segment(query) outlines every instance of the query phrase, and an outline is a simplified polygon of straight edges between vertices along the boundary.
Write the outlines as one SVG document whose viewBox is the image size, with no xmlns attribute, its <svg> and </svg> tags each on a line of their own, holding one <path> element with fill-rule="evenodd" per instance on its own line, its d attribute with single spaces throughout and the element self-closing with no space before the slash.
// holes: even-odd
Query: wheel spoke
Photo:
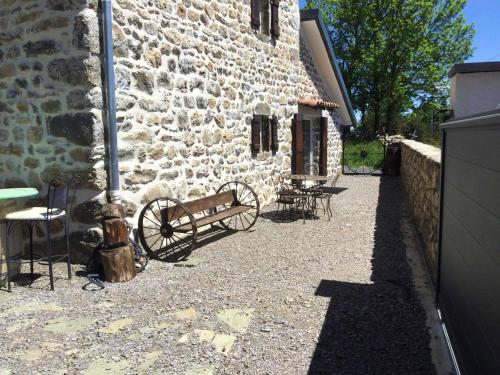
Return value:
<svg viewBox="0 0 500 375">
<path fill-rule="evenodd" d="M 231 223 L 233 219 L 233 217 L 230 217 L 228 222 L 227 227 L 230 228 L 231 227 Z"/>
<path fill-rule="evenodd" d="M 175 214 L 177 210 L 177 208 L 180 206 L 176 205 L 173 212 L 172 213 L 171 217 L 174 218 L 175 218 Z M 169 219 L 168 221 L 170 221 Z M 178 221 L 178 218 L 177 219 Z"/>
<path fill-rule="evenodd" d="M 142 226 L 143 229 L 147 229 L 156 230 L 159 228 L 154 228 L 150 227 Z"/>
<path fill-rule="evenodd" d="M 180 241 L 174 241 L 171 237 L 170 241 L 171 239 L 173 246 L 174 249 L 178 249 L 175 251 L 182 252 L 183 250 L 180 243 L 178 242 L 182 242 L 182 240 Z"/>
<path fill-rule="evenodd" d="M 150 247 L 153 251 L 154 245 L 161 239 L 159 238 L 163 238 L 163 236 L 159 237 Z"/>
<path fill-rule="evenodd" d="M 152 234 L 148 236 L 143 237 L 146 238 L 144 239 L 150 238 L 154 236 L 162 236 L 161 233 L 156 233 Z"/>
<path fill-rule="evenodd" d="M 246 217 L 246 213 L 243 213 L 243 217 L 244 217 L 246 222 L 251 226 L 252 224 Z"/>
<path fill-rule="evenodd" d="M 243 202 L 245 198 L 246 199 L 249 195 L 253 195 L 252 192 L 253 191 L 249 191 L 245 196 L 244 198 L 238 200 L 241 202 Z"/>
<path fill-rule="evenodd" d="M 162 220 L 159 218 L 158 217 L 150 205 L 149 208 L 149 209 L 153 214 L 160 224 L 161 222 L 162 224 Z M 161 215 L 161 209 L 159 208 L 159 211 Z M 156 202 L 158 206 L 159 207 L 158 201 L 156 201 Z"/>
<path fill-rule="evenodd" d="M 242 219 L 241 215 L 242 214 L 238 215 L 240 219 L 242 230 L 243 228 L 244 230 L 245 226 Z"/>
<path fill-rule="evenodd" d="M 148 220 L 152 223 L 156 225 L 156 226 L 161 228 L 161 222 L 160 224 L 154 221 L 148 217 L 146 216 L 143 217 Z"/>
</svg>

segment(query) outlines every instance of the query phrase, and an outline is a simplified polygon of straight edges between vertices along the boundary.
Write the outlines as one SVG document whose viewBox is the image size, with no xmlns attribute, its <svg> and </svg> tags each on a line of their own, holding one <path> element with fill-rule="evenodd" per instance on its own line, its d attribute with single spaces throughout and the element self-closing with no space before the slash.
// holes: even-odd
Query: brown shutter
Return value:
<svg viewBox="0 0 500 375">
<path fill-rule="evenodd" d="M 292 173 L 297 174 L 304 174 L 304 145 L 303 136 L 302 115 L 295 113 L 292 126 Z"/>
<path fill-rule="evenodd" d="M 262 118 L 262 146 L 262 150 L 266 152 L 270 151 L 270 125 L 269 118 L 267 115 L 263 115 Z"/>
<path fill-rule="evenodd" d="M 262 0 L 251 0 L 251 27 L 256 30 L 260 30 L 260 1 Z"/>
<path fill-rule="evenodd" d="M 278 39 L 280 35 L 279 16 L 279 5 L 280 1 L 278 0 L 271 0 L 271 34 L 274 38 Z"/>
<path fill-rule="evenodd" d="M 262 117 L 259 115 L 254 115 L 252 120 L 252 124 L 251 128 L 252 132 L 252 153 L 255 154 L 259 153 L 260 149 L 260 137 L 261 129 Z"/>
<path fill-rule="evenodd" d="M 277 117 L 273 116 L 271 119 L 271 127 L 270 125 L 271 131 L 271 148 L 274 153 L 277 153 L 279 149 L 278 132 L 278 121 Z"/>
<path fill-rule="evenodd" d="M 328 156 L 327 158 L 328 152 L 328 117 L 322 117 L 320 123 L 320 144 L 319 167 L 319 174 L 326 177 L 328 170 Z"/>
</svg>

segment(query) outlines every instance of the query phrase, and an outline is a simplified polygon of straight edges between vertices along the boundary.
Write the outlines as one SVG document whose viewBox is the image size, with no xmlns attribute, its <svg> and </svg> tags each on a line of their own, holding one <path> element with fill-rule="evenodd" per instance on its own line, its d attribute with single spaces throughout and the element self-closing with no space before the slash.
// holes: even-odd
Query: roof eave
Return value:
<svg viewBox="0 0 500 375">
<path fill-rule="evenodd" d="M 353 126 L 357 126 L 357 123 L 351 101 L 336 58 L 327 30 L 322 20 L 318 9 L 309 9 L 300 11 L 301 22 L 311 21 L 315 21 L 319 31 L 326 50 L 336 78 L 339 84 L 344 102 L 347 108 Z"/>
</svg>

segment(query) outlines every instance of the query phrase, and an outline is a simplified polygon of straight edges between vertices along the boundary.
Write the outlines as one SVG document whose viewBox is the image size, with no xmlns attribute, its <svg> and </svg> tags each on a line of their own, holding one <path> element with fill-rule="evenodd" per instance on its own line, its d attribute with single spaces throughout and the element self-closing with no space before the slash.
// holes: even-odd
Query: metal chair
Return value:
<svg viewBox="0 0 500 375">
<path fill-rule="evenodd" d="M 340 174 L 335 174 L 331 181 L 329 185 L 325 186 L 320 186 L 319 188 L 321 192 L 315 198 L 320 201 L 322 207 L 321 210 L 326 213 L 329 221 L 333 215 L 331 208 L 331 199 L 334 193 L 336 184 L 339 178 Z M 319 207 L 316 203 L 316 211 Z M 326 200 L 326 205 L 325 203 Z"/>
<path fill-rule="evenodd" d="M 314 163 L 304 165 L 304 171 L 309 173 L 304 173 L 306 177 L 303 185 L 301 189 L 303 192 L 308 194 L 309 198 L 307 203 L 308 207 L 308 210 L 312 212 L 317 217 L 317 198 L 322 192 L 321 187 L 317 181 L 311 180 L 308 181 L 307 178 L 308 175 L 317 176 L 319 175 L 319 164 L 314 162 Z"/>
<path fill-rule="evenodd" d="M 290 178 L 291 172 L 281 172 L 283 173 L 274 172 L 272 176 L 272 180 L 274 185 L 276 197 L 276 202 L 278 205 L 278 212 L 281 204 L 284 208 L 288 207 L 290 218 L 292 218 L 292 214 L 294 210 L 296 211 L 299 207 L 299 206 L 304 204 L 304 196 L 301 190 L 296 186 L 291 183 L 285 182 Z"/>
<path fill-rule="evenodd" d="M 7 289 L 11 292 L 10 273 L 11 262 L 23 263 L 23 259 L 11 259 L 9 251 L 9 236 L 14 226 L 18 224 L 27 223 L 29 231 L 30 257 L 30 267 L 31 279 L 34 280 L 34 270 L 33 231 L 35 226 L 40 226 L 45 222 L 47 234 L 47 256 L 35 259 L 38 263 L 42 263 L 46 261 L 49 268 L 50 288 L 54 291 L 53 263 L 66 258 L 67 264 L 68 279 L 71 279 L 71 257 L 69 247 L 69 213 L 74 200 L 77 186 L 81 181 L 79 177 L 73 177 L 67 184 L 60 186 L 54 182 L 48 184 L 47 207 L 32 207 L 9 213 L 5 216 L 5 220 L 7 228 L 6 249 L 7 273 Z M 50 223 L 55 220 L 65 218 L 65 240 L 66 254 L 60 255 L 53 255 L 52 240 L 50 230 Z M 73 193 L 70 201 L 69 193 L 72 186 L 73 188 Z"/>
</svg>

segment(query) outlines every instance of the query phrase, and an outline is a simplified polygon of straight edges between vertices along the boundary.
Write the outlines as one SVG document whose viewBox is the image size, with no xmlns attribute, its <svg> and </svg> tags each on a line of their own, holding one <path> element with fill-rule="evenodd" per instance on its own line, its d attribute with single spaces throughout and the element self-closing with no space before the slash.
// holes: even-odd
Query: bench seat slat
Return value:
<svg viewBox="0 0 500 375">
<path fill-rule="evenodd" d="M 233 207 L 202 218 L 195 220 L 197 227 L 200 227 L 217 222 L 224 219 L 240 214 L 249 210 L 253 207 L 246 205 L 240 205 L 242 206 Z M 177 231 L 182 232 L 191 230 L 191 224 L 189 223 L 173 228 Z"/>
<path fill-rule="evenodd" d="M 233 190 L 228 191 L 212 195 L 202 198 L 182 203 L 190 212 L 194 214 L 200 212 L 219 206 L 234 202 L 235 196 L 235 191 Z M 181 209 L 177 209 L 176 210 L 177 206 L 168 207 L 168 217 L 169 221 L 173 221 L 185 215 L 185 212 Z M 166 211 L 167 209 L 163 209 Z"/>
</svg>

